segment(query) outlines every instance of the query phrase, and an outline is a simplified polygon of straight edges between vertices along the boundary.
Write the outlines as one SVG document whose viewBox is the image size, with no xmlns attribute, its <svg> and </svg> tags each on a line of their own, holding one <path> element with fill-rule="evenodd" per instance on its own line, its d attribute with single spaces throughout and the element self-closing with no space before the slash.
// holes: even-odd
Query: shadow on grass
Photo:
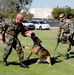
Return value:
<svg viewBox="0 0 74 75">
<path fill-rule="evenodd" d="M 24 64 L 28 65 L 28 66 L 36 63 L 38 59 L 39 58 L 35 58 L 33 59 L 26 60 L 25 59 Z M 62 61 L 56 58 L 52 57 L 51 60 L 51 64 L 54 65 L 55 63 L 59 63 L 62 62 Z M 19 65 L 21 64 L 16 61 L 12 61 L 14 62 L 9 62 L 8 65 Z M 46 62 L 40 62 L 43 64 L 49 64 Z"/>
<path fill-rule="evenodd" d="M 21 64 L 16 61 L 12 61 L 14 62 L 8 62 L 8 65 L 19 65 Z"/>
<path fill-rule="evenodd" d="M 2 62 L 4 61 L 0 61 L 0 63 Z"/>
<path fill-rule="evenodd" d="M 27 65 L 31 65 L 36 63 L 39 58 L 32 58 L 34 59 L 25 60 L 23 63 Z M 55 57 L 51 57 L 51 63 L 53 66 L 56 62 L 57 63 L 63 62 L 59 59 L 57 59 L 61 56 L 59 55 Z M 12 61 L 14 62 L 8 62 L 8 65 L 16 65 L 16 66 L 21 64 L 16 61 Z M 40 62 L 43 64 L 49 64 L 46 62 Z M 4 62 L 2 61 L 0 61 L 0 62 Z M 72 57 L 71 56 L 71 58 L 72 58 Z"/>
<path fill-rule="evenodd" d="M 74 56 L 70 56 L 69 58 L 74 58 Z"/>
<path fill-rule="evenodd" d="M 73 55 L 73 56 L 70 56 L 70 58 L 74 58 L 74 53 L 74 51 L 70 52 L 70 55 Z"/>
<path fill-rule="evenodd" d="M 55 57 L 51 57 L 51 64 L 54 65 L 54 64 L 62 62 L 63 61 L 58 58 L 62 56 L 59 55 Z M 32 59 L 26 60 L 25 59 L 24 64 L 29 65 L 35 64 L 39 58 L 34 58 Z M 21 64 L 16 61 L 12 61 L 14 62 L 8 62 L 8 65 L 16 65 L 16 66 Z M 40 62 L 43 64 L 49 64 L 46 62 Z M 74 54 L 74 52 L 71 52 L 70 55 Z M 74 56 L 70 56 L 70 58 L 74 58 Z M 3 61 L 0 61 L 1 64 Z"/>
<path fill-rule="evenodd" d="M 70 54 L 74 54 L 74 51 L 73 51 L 71 52 L 70 53 Z"/>
<path fill-rule="evenodd" d="M 57 63 L 63 62 L 59 59 L 57 59 L 61 56 L 57 56 L 55 57 L 51 57 L 51 63 L 53 66 L 56 62 Z"/>
<path fill-rule="evenodd" d="M 35 63 L 38 59 L 39 58 L 37 58 L 33 59 L 25 60 L 23 63 L 27 65 L 30 65 Z M 21 64 L 16 61 L 12 61 L 14 62 L 8 62 L 8 65 L 19 65 Z"/>
</svg>

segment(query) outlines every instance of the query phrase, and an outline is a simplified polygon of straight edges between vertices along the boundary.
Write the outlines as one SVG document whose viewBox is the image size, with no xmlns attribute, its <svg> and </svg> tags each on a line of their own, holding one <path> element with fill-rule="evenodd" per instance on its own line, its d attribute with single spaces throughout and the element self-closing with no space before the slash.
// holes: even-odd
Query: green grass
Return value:
<svg viewBox="0 0 74 75">
<path fill-rule="evenodd" d="M 40 63 L 36 65 L 37 64 L 33 64 L 29 65 L 29 68 L 28 69 L 22 68 L 18 65 L 12 64 L 11 64 L 8 66 L 3 66 L 2 62 L 3 60 L 2 61 L 2 56 L 4 51 L 3 48 L 3 44 L 1 40 L 0 43 L 0 75 L 74 75 L 74 58 L 70 58 L 69 60 L 64 60 L 66 52 L 66 49 L 67 45 L 63 44 L 60 43 L 58 49 L 56 50 L 62 54 L 64 55 L 58 58 L 62 61 L 61 62 L 57 61 L 55 64 L 50 67 L 49 67 L 47 63 Z M 54 53 L 55 45 L 56 47 L 57 30 L 40 30 L 42 31 L 38 30 L 36 30 L 32 32 L 35 32 L 38 37 L 42 40 L 42 44 L 50 53 L 53 58 Z M 21 42 L 22 46 L 27 46 L 32 47 L 33 43 L 31 39 L 29 37 L 25 37 L 25 38 L 20 35 L 19 38 Z M 18 61 L 18 57 L 16 52 L 13 48 L 13 50 L 8 59 L 8 62 L 14 62 L 19 63 Z M 22 49 L 24 50 L 24 59 L 27 60 L 25 59 L 29 56 L 30 52 L 29 50 Z M 33 54 L 30 59 L 38 58 L 38 56 L 34 54 Z M 70 57 L 73 57 L 74 55 L 71 54 Z M 73 48 L 74 50 L 74 47 L 72 47 L 72 52 L 73 50 L 74 52 Z M 58 55 L 56 51 L 55 55 Z"/>
</svg>

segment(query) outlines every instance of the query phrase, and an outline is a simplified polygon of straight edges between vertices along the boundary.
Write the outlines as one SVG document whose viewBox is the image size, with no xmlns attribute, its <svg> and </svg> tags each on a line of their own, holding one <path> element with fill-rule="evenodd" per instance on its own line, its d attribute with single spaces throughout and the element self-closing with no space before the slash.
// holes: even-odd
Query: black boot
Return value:
<svg viewBox="0 0 74 75">
<path fill-rule="evenodd" d="M 4 57 L 3 62 L 3 64 L 4 66 L 8 66 L 7 61 Z"/>
<path fill-rule="evenodd" d="M 66 54 L 65 59 L 66 60 L 70 59 L 69 58 L 69 54 Z"/>
<path fill-rule="evenodd" d="M 20 67 L 26 68 L 30 68 L 22 62 L 20 63 Z"/>
</svg>

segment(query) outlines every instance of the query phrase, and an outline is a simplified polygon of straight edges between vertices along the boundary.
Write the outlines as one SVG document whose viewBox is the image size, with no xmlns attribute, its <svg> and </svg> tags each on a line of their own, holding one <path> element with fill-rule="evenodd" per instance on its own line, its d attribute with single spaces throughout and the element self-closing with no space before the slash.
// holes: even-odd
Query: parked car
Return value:
<svg viewBox="0 0 74 75">
<path fill-rule="evenodd" d="M 0 21 L 0 25 L 1 25 L 3 20 L 1 18 Z"/>
<path fill-rule="evenodd" d="M 44 29 L 49 30 L 50 28 L 50 26 L 46 21 L 42 20 L 31 20 L 30 22 L 34 24 L 35 25 L 35 29 L 39 29 L 40 30 Z"/>
<path fill-rule="evenodd" d="M 22 24 L 23 24 L 25 28 L 25 26 L 30 30 L 34 30 L 35 29 L 35 25 L 32 23 L 31 23 L 27 20 L 23 20 Z"/>
</svg>

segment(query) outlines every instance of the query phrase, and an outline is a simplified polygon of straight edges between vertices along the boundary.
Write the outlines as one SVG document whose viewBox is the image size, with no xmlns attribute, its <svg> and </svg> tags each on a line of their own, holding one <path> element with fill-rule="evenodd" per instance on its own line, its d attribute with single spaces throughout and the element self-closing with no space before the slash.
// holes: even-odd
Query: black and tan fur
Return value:
<svg viewBox="0 0 74 75">
<path fill-rule="evenodd" d="M 39 56 L 40 57 L 37 61 L 36 64 L 41 61 L 45 61 L 49 63 L 50 66 L 51 64 L 51 58 L 50 53 L 41 45 L 41 41 L 37 36 L 36 37 L 34 33 L 31 34 L 31 39 L 33 40 L 34 44 L 32 48 L 28 47 L 25 47 L 25 49 L 27 49 L 31 51 L 33 53 Z"/>
</svg>

